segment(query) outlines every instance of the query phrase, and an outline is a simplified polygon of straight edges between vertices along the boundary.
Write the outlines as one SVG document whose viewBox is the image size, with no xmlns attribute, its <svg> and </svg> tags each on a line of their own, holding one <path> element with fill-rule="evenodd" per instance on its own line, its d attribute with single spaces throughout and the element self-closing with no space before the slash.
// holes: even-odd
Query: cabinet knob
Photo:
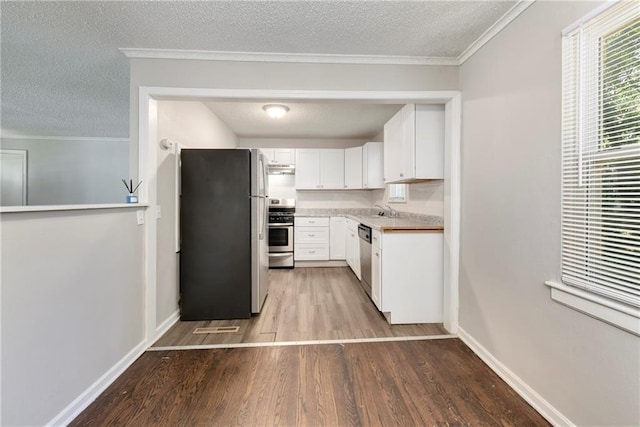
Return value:
<svg viewBox="0 0 640 427">
<path fill-rule="evenodd" d="M 309 251 L 310 254 L 315 254 L 315 251 Z"/>
<path fill-rule="evenodd" d="M 403 177 L 405 175 L 402 173 L 400 173 L 400 177 Z"/>
<path fill-rule="evenodd" d="M 347 185 L 344 185 L 344 188 L 347 188 Z"/>
<path fill-rule="evenodd" d="M 308 234 L 309 237 L 315 237 L 315 234 Z"/>
<path fill-rule="evenodd" d="M 376 252 L 375 255 L 376 256 L 378 257 L 379 255 L 380 254 Z"/>
</svg>

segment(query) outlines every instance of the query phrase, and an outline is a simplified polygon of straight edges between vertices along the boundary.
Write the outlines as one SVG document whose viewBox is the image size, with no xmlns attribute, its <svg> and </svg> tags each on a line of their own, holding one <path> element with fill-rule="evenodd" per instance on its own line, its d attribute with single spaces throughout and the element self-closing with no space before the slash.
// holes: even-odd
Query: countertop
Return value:
<svg viewBox="0 0 640 427">
<path fill-rule="evenodd" d="M 298 217 L 329 217 L 344 216 L 382 232 L 407 231 L 442 232 L 444 228 L 442 217 L 416 214 L 401 212 L 399 217 L 393 218 L 376 215 L 377 209 L 298 209 L 294 215 Z"/>
</svg>

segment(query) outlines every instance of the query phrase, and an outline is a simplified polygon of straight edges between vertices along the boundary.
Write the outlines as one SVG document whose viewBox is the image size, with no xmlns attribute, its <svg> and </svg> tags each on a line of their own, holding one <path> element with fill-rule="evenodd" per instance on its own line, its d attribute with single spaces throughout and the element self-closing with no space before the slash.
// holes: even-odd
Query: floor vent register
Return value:
<svg viewBox="0 0 640 427">
<path fill-rule="evenodd" d="M 233 333 L 238 333 L 240 326 L 222 326 L 220 327 L 206 327 L 196 328 L 193 332 L 193 334 L 210 334 Z"/>
</svg>

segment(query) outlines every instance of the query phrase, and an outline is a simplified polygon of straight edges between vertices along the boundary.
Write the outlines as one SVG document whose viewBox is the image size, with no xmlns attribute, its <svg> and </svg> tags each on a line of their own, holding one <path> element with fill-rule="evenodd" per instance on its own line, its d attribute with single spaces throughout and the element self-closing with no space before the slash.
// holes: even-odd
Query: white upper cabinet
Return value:
<svg viewBox="0 0 640 427">
<path fill-rule="evenodd" d="M 295 181 L 296 185 L 296 189 L 344 189 L 344 149 L 297 149 L 295 162 L 296 166 Z"/>
<path fill-rule="evenodd" d="M 344 149 L 324 149 L 320 151 L 320 184 L 322 189 L 344 189 Z"/>
<path fill-rule="evenodd" d="M 367 142 L 362 148 L 362 163 L 363 167 L 362 172 L 362 188 L 371 189 L 384 188 L 383 169 L 383 143 L 377 142 Z"/>
<path fill-rule="evenodd" d="M 388 183 L 432 179 L 444 179 L 444 122 L 445 116 L 444 105 L 423 105 L 409 104 L 404 107 L 384 125 L 384 181 Z"/>
<path fill-rule="evenodd" d="M 348 148 L 344 150 L 344 189 L 363 189 L 363 147 L 354 147 L 352 148 Z"/>
<path fill-rule="evenodd" d="M 314 149 L 298 149 L 296 152 L 296 161 L 295 184 L 297 189 L 320 189 L 320 150 Z"/>
<path fill-rule="evenodd" d="M 295 149 L 286 149 L 280 148 L 276 149 L 270 148 L 261 148 L 260 150 L 266 155 L 268 159 L 270 164 L 292 165 L 295 164 Z"/>
<path fill-rule="evenodd" d="M 276 164 L 289 165 L 295 165 L 295 149 L 275 149 L 274 160 Z"/>
</svg>

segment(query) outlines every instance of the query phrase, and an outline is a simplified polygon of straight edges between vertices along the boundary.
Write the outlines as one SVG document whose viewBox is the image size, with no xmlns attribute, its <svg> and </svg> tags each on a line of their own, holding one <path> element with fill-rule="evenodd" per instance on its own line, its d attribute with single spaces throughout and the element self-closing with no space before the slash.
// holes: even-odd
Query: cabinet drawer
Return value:
<svg viewBox="0 0 640 427">
<path fill-rule="evenodd" d="M 296 244 L 295 247 L 294 256 L 295 260 L 329 260 L 329 250 L 328 245 L 301 244 L 300 244 Z"/>
<path fill-rule="evenodd" d="M 329 227 L 329 217 L 295 217 L 295 223 L 294 221 L 296 227 Z"/>
<path fill-rule="evenodd" d="M 318 243 L 329 244 L 329 232 L 328 228 L 316 227 L 297 227 L 299 228 L 294 228 L 295 232 L 294 243 Z"/>
</svg>

